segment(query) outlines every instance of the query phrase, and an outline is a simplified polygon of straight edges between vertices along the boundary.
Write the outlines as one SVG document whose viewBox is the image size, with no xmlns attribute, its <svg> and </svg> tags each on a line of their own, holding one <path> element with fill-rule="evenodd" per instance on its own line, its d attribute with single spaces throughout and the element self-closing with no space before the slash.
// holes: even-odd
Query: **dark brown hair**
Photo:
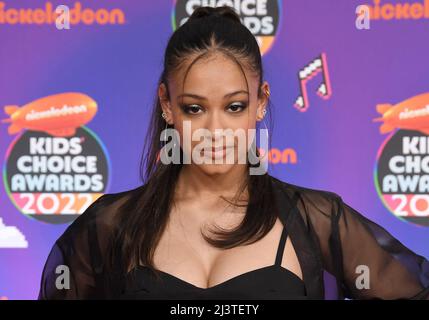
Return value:
<svg viewBox="0 0 429 320">
<path fill-rule="evenodd" d="M 156 95 L 149 128 L 141 162 L 141 176 L 144 183 L 142 191 L 133 199 L 127 202 L 127 206 L 122 211 L 118 225 L 119 231 L 115 242 L 117 250 L 115 259 L 119 259 L 124 270 L 130 270 L 133 266 L 141 264 L 154 269 L 153 262 L 154 252 L 168 221 L 168 217 L 172 204 L 174 191 L 182 164 L 164 164 L 157 159 L 161 149 L 160 136 L 167 124 L 161 116 L 162 112 L 158 94 Z M 198 7 L 186 22 L 173 33 L 168 42 L 164 57 L 164 69 L 159 79 L 157 89 L 162 82 L 166 85 L 168 98 L 168 78 L 178 70 L 191 55 L 197 56 L 188 67 L 184 77 L 197 60 L 216 52 L 221 52 L 237 63 L 243 72 L 243 64 L 259 77 L 258 97 L 262 95 L 261 89 L 263 73 L 260 49 L 254 36 L 241 22 L 239 17 L 232 8 L 225 6 L 216 8 L 208 7 Z M 266 174 L 262 175 L 249 175 L 233 200 L 223 199 L 236 206 L 242 206 L 237 199 L 247 186 L 249 200 L 245 203 L 246 211 L 242 224 L 232 230 L 211 230 L 216 237 L 212 238 L 202 233 L 203 237 L 212 245 L 221 248 L 230 248 L 242 244 L 255 242 L 263 237 L 273 226 L 278 215 L 273 206 L 270 175 Z M 267 108 L 271 127 L 272 128 L 271 108 Z M 181 150 L 181 160 L 183 155 Z"/>
</svg>

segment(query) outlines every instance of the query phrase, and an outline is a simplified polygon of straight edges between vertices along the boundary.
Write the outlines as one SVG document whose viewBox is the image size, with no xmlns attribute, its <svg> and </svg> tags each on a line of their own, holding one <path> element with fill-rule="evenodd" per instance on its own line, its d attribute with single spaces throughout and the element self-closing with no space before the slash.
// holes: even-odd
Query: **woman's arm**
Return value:
<svg viewBox="0 0 429 320">
<path fill-rule="evenodd" d="M 74 221 L 54 244 L 49 254 L 42 273 L 40 289 L 38 299 L 42 300 L 49 299 L 93 299 L 100 298 L 102 293 L 99 278 L 100 274 L 96 272 L 94 266 L 96 262 L 95 259 L 100 259 L 100 254 L 99 243 L 96 236 L 97 228 L 95 228 L 96 218 L 100 211 L 100 198 L 93 203 Z"/>
<path fill-rule="evenodd" d="M 331 257 L 333 270 L 338 276 L 346 297 L 357 299 L 429 299 L 429 264 L 428 260 L 410 250 L 379 225 L 368 219 L 347 204 L 339 196 L 334 200 L 329 241 L 329 250 Z"/>
</svg>

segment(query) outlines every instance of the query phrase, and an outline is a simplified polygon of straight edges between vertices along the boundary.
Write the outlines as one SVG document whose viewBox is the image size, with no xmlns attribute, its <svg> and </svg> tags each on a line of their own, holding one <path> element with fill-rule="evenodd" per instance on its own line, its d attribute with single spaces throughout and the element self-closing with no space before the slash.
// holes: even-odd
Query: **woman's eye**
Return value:
<svg viewBox="0 0 429 320">
<path fill-rule="evenodd" d="M 202 110 L 200 106 L 196 105 L 184 105 L 186 106 L 182 106 L 183 111 L 188 114 L 196 114 L 200 113 L 198 111 Z"/>
<path fill-rule="evenodd" d="M 238 104 L 233 104 L 228 107 L 228 110 L 232 110 L 229 112 L 233 113 L 237 113 L 245 109 L 246 107 L 246 105 Z"/>
<path fill-rule="evenodd" d="M 204 111 L 203 108 L 198 105 L 182 105 L 181 107 L 184 113 L 192 115 L 195 115 L 200 113 Z M 246 104 L 232 104 L 228 106 L 227 109 L 229 113 L 238 113 L 244 110 L 247 106 Z"/>
</svg>

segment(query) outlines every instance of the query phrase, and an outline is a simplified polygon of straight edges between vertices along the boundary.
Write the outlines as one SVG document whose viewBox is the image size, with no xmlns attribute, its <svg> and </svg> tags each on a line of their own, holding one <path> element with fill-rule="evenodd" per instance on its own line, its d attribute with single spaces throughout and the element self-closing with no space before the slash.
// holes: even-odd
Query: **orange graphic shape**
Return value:
<svg viewBox="0 0 429 320">
<path fill-rule="evenodd" d="M 380 133 L 387 133 L 397 128 L 402 129 L 416 130 L 429 135 L 429 92 L 412 97 L 395 105 L 387 104 L 379 104 L 375 107 L 378 113 L 382 114 L 382 117 L 375 118 L 372 122 L 383 122 L 380 128 Z"/>
<path fill-rule="evenodd" d="M 4 106 L 4 112 L 11 117 L 1 121 L 4 123 L 10 123 L 8 133 L 12 135 L 17 133 L 24 129 L 45 132 L 53 136 L 61 137 L 65 137 L 74 135 L 77 128 L 91 121 L 97 112 L 97 103 L 91 98 L 85 94 L 73 92 L 68 92 L 49 96 L 35 100 L 21 107 L 17 106 Z"/>
</svg>

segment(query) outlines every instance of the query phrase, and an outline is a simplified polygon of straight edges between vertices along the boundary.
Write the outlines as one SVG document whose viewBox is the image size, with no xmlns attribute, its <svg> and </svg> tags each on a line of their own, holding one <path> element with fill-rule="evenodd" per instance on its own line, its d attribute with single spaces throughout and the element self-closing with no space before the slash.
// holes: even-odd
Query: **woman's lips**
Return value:
<svg viewBox="0 0 429 320">
<path fill-rule="evenodd" d="M 226 147 L 220 147 L 216 148 L 212 147 L 212 152 L 216 152 L 221 151 L 226 149 Z"/>
<path fill-rule="evenodd" d="M 223 146 L 225 147 L 212 148 L 207 150 L 206 156 L 210 157 L 211 158 L 222 158 L 226 156 L 227 152 L 228 152 L 234 148 L 230 146 Z"/>
<path fill-rule="evenodd" d="M 214 152 L 220 151 L 228 149 L 233 148 L 233 146 L 222 146 L 220 147 L 213 147 L 212 146 L 211 151 Z"/>
</svg>

